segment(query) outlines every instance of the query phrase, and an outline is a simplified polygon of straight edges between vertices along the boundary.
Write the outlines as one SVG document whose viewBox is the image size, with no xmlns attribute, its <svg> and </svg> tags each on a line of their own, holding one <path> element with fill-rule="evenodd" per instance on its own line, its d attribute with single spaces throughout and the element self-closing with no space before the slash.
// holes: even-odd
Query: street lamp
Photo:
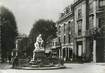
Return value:
<svg viewBox="0 0 105 73">
<path fill-rule="evenodd" d="M 1 59 L 1 23 L 2 25 L 1 20 L 1 15 L 0 18 L 0 61 Z"/>
<path fill-rule="evenodd" d="M 61 43 L 60 38 L 59 36 L 59 40 L 60 50 L 60 58 L 59 59 L 60 63 L 59 61 L 60 66 L 63 66 L 64 65 L 64 61 L 62 56 L 61 53 L 62 46 Z"/>
</svg>

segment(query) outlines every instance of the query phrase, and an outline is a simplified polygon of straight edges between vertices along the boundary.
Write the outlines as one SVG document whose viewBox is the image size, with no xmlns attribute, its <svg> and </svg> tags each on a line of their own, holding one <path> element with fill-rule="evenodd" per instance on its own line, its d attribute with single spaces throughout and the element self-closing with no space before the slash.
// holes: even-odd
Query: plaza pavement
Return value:
<svg viewBox="0 0 105 73">
<path fill-rule="evenodd" d="M 11 68 L 8 68 L 12 66 L 8 64 L 8 65 L 3 64 L 6 66 L 6 68 L 5 66 L 3 70 L 3 67 L 1 70 L 0 68 L 0 73 L 105 73 L 105 63 L 90 63 L 76 64 L 77 63 L 73 64 L 74 63 L 70 64 L 71 63 L 67 64 L 66 62 L 65 66 L 68 68 L 64 69 L 60 69 L 50 70 L 24 70 L 18 69 L 20 70 L 16 69 L 9 69 Z M 0 64 L 0 66 L 1 66 L 1 65 Z M 2 64 L 2 66 L 3 66 L 3 65 Z"/>
</svg>

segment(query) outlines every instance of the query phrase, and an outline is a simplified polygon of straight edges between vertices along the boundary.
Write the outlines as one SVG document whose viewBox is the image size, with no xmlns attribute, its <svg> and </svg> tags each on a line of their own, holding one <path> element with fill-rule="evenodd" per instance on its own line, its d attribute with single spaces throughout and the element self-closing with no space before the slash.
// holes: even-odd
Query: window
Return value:
<svg viewBox="0 0 105 73">
<path fill-rule="evenodd" d="M 68 34 L 68 43 L 72 42 L 71 41 L 70 34 Z"/>
<path fill-rule="evenodd" d="M 64 34 L 65 32 L 65 23 L 64 25 Z"/>
<path fill-rule="evenodd" d="M 78 9 L 78 19 L 81 19 L 82 17 L 82 9 Z"/>
<path fill-rule="evenodd" d="M 60 36 L 61 30 L 61 26 L 59 26 L 58 29 L 58 33 Z"/>
<path fill-rule="evenodd" d="M 101 28 L 105 23 L 104 19 L 105 20 L 104 18 L 99 18 L 99 27 Z"/>
<path fill-rule="evenodd" d="M 90 3 L 89 6 L 89 13 L 92 13 L 93 11 L 93 3 Z"/>
<path fill-rule="evenodd" d="M 99 7 L 105 6 L 105 0 L 99 0 Z"/>
<path fill-rule="evenodd" d="M 70 20 L 68 23 L 68 33 L 70 31 L 70 27 L 72 26 L 70 26 L 71 24 Z"/>
<path fill-rule="evenodd" d="M 57 46 L 57 42 L 55 42 L 55 46 Z"/>
<path fill-rule="evenodd" d="M 90 29 L 93 28 L 93 16 L 90 16 L 89 19 L 89 27 Z"/>
<path fill-rule="evenodd" d="M 61 45 L 61 38 L 59 36 L 58 39 L 59 45 Z"/>
<path fill-rule="evenodd" d="M 82 33 L 82 21 L 78 21 L 80 22 L 77 22 L 78 26 L 78 35 L 81 35 Z"/>
<path fill-rule="evenodd" d="M 89 0 L 89 3 L 91 3 L 95 0 Z"/>
<path fill-rule="evenodd" d="M 65 43 L 65 39 L 66 39 L 64 35 L 64 45 Z"/>
<path fill-rule="evenodd" d="M 1 17 L 0 15 L 0 19 L 1 21 Z"/>
</svg>

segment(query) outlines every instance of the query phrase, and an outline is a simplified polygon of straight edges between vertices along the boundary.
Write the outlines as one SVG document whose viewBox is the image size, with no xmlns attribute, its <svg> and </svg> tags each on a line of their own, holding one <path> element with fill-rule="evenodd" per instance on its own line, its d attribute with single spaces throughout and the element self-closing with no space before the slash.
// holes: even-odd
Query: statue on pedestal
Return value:
<svg viewBox="0 0 105 73">
<path fill-rule="evenodd" d="M 47 58 L 45 54 L 45 50 L 43 46 L 43 42 L 44 42 L 42 38 L 42 35 L 40 33 L 36 39 L 36 42 L 34 43 L 35 49 L 33 51 L 33 57 L 31 61 L 31 63 L 38 64 L 39 62 L 44 63 L 46 63 L 44 62 L 48 63 Z"/>
<path fill-rule="evenodd" d="M 36 42 L 34 43 L 35 49 L 33 51 L 33 56 L 30 62 L 29 62 L 32 67 L 52 67 L 57 66 L 58 63 L 58 67 L 61 67 L 63 64 L 64 63 L 63 60 L 60 60 L 55 58 L 55 59 L 51 57 L 49 58 L 46 56 L 44 47 L 43 46 L 43 42 L 44 42 L 42 38 L 42 36 L 40 33 L 36 39 Z"/>
<path fill-rule="evenodd" d="M 40 35 L 36 38 L 36 42 L 34 44 L 35 48 L 33 52 L 33 59 L 32 60 L 36 59 L 35 58 L 35 53 L 40 51 L 44 51 L 44 49 L 42 45 L 43 45 L 43 40 L 41 34 L 38 34 Z"/>
<path fill-rule="evenodd" d="M 44 50 L 43 45 L 43 40 L 41 34 L 38 34 L 40 35 L 36 38 L 36 42 L 34 44 L 35 47 L 34 52 L 41 50 Z"/>
</svg>

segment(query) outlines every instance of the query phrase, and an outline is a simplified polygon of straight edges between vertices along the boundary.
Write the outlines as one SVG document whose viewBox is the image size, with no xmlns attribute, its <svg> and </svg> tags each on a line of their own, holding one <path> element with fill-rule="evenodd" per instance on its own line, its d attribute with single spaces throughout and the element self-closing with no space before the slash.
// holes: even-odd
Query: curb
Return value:
<svg viewBox="0 0 105 73">
<path fill-rule="evenodd" d="M 65 69 L 67 67 L 63 66 L 61 67 L 42 67 L 38 68 L 37 66 L 37 68 L 27 67 L 22 67 L 12 68 L 14 69 L 27 70 L 52 70 L 61 69 Z"/>
</svg>

